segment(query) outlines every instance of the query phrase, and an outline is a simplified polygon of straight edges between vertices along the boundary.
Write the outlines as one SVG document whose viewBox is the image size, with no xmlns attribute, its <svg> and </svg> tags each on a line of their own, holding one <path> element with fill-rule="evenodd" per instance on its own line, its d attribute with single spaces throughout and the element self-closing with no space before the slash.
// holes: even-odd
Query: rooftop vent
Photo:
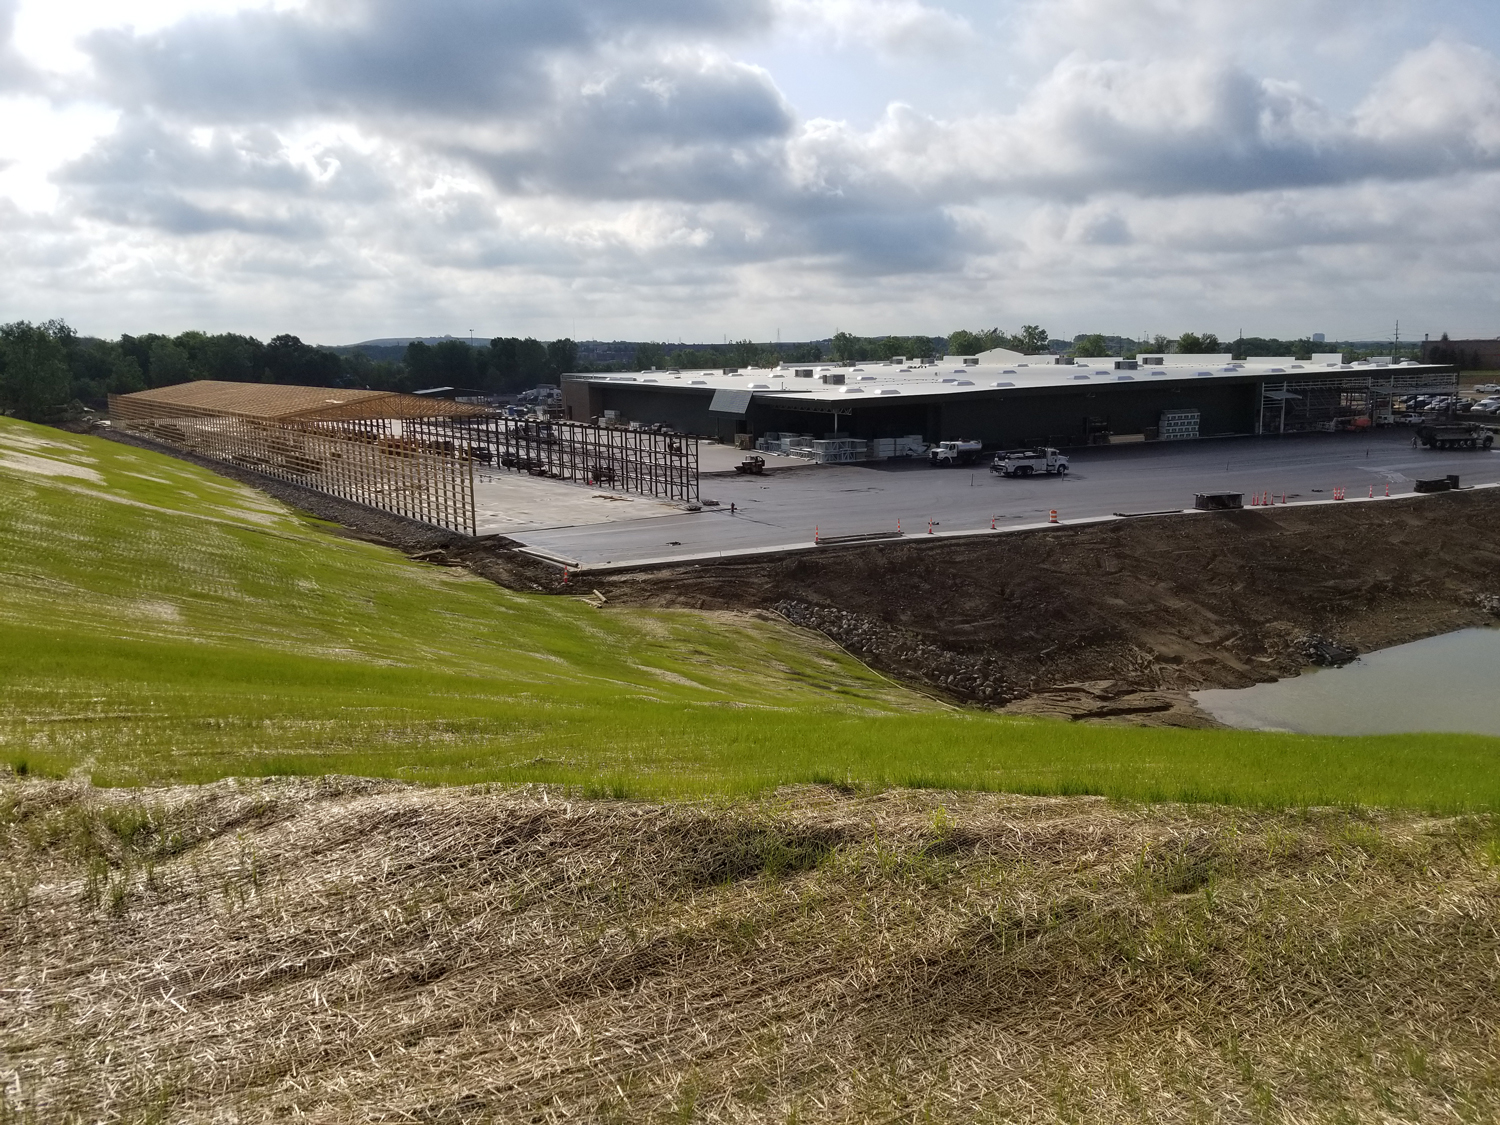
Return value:
<svg viewBox="0 0 1500 1125">
<path fill-rule="evenodd" d="M 865 393 L 863 388 L 859 387 L 847 386 L 840 393 L 847 395 L 861 394 Z"/>
<path fill-rule="evenodd" d="M 794 369 L 794 377 L 799 378 L 812 378 L 814 374 L 813 369 Z"/>
<path fill-rule="evenodd" d="M 1124 374 L 1120 374 L 1115 376 L 1117 381 L 1134 381 L 1135 376 Z"/>
<path fill-rule="evenodd" d="M 1212 377 L 1215 373 L 1211 371 L 1199 371 L 1195 374 L 1200 377 Z"/>
<path fill-rule="evenodd" d="M 954 380 L 956 386 L 973 386 L 974 384 L 972 380 Z"/>
<path fill-rule="evenodd" d="M 1091 380 L 1092 376 L 1088 374 L 1080 373 L 1073 376 L 1073 380 Z"/>
<path fill-rule="evenodd" d="M 992 383 L 993 387 L 997 388 L 1014 387 L 1016 383 L 1008 381 L 999 381 Z"/>
<path fill-rule="evenodd" d="M 885 388 L 881 388 L 878 393 L 881 395 L 898 395 L 902 393 L 900 389 L 892 387 Z"/>
</svg>

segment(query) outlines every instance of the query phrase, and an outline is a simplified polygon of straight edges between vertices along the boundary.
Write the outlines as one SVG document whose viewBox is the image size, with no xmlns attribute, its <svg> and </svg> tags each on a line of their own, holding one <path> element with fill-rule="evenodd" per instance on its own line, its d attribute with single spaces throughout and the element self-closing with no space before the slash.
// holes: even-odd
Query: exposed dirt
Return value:
<svg viewBox="0 0 1500 1125">
<path fill-rule="evenodd" d="M 1500 490 L 1481 490 L 1390 503 L 1257 509 L 1189 517 L 1159 517 L 974 539 L 872 545 L 753 560 L 585 577 L 613 604 L 774 610 L 825 633 L 879 669 L 965 700 L 1020 711 L 1136 722 L 1205 724 L 1184 693 L 1202 688 L 1241 687 L 1294 674 L 1314 660 L 1333 662 L 1357 653 L 1490 622 L 1500 615 Z"/>
<path fill-rule="evenodd" d="M 890 542 L 760 558 L 584 575 L 564 586 L 559 569 L 519 553 L 506 539 L 471 540 L 248 471 L 189 455 L 194 463 L 263 490 L 292 505 L 431 563 L 462 566 L 510 588 L 560 594 L 602 593 L 606 604 L 772 611 L 825 634 L 886 674 L 967 703 L 1095 721 L 1197 726 L 1213 725 L 1186 694 L 1197 689 L 1242 687 L 1295 674 L 1312 662 L 1324 662 L 1500 619 L 1500 489 L 1465 491 L 1387 503 L 1278 507 L 1184 517 L 1168 516 L 957 540 Z M 173 450 L 116 434 L 117 439 L 181 457 Z"/>
</svg>

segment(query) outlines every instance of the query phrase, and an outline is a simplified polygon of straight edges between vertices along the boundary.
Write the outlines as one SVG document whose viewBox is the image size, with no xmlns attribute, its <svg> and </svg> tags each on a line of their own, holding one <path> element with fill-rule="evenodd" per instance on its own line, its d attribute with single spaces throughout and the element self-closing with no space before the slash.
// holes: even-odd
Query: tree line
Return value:
<svg viewBox="0 0 1500 1125">
<path fill-rule="evenodd" d="M 189 331 L 171 337 L 162 334 L 124 335 L 115 340 L 81 336 L 60 319 L 37 324 L 21 321 L 0 325 L 0 412 L 38 421 L 56 420 L 85 406 L 102 410 L 109 394 L 122 394 L 200 379 L 410 391 L 443 385 L 494 393 L 514 393 L 544 383 L 556 383 L 562 372 L 577 369 L 577 345 L 566 339 L 543 343 L 531 338 L 496 338 L 481 347 L 457 340 L 430 345 L 418 341 L 407 345 L 399 360 L 377 359 L 356 348 L 338 350 L 310 345 L 291 335 L 279 335 L 266 342 L 242 334 Z"/>
<path fill-rule="evenodd" d="M 108 340 L 80 335 L 60 319 L 37 324 L 21 321 L 0 326 L 0 412 L 45 421 L 82 406 L 103 408 L 107 396 L 202 379 L 413 391 L 442 385 L 496 394 L 515 393 L 545 383 L 557 383 L 564 372 L 582 370 L 577 343 L 565 338 L 544 343 L 533 338 L 498 337 L 478 346 L 462 340 L 413 341 L 402 349 L 358 346 L 333 349 L 308 344 L 287 333 L 263 342 L 248 335 L 191 331 L 172 336 L 151 333 Z M 864 337 L 841 331 L 823 343 L 760 344 L 745 339 L 720 346 L 684 347 L 652 342 L 636 344 L 633 369 L 745 368 L 830 360 L 840 362 L 929 359 L 946 355 L 973 355 L 998 347 L 1029 354 L 1055 353 L 1074 356 L 1231 353 L 1239 359 L 1278 355 L 1306 358 L 1314 351 L 1341 351 L 1353 358 L 1392 351 L 1388 345 L 1245 337 L 1228 344 L 1209 331 L 1139 340 L 1099 333 L 1078 334 L 1071 342 L 1052 340 L 1041 326 L 1027 325 L 1014 335 L 997 328 L 954 331 L 946 337 L 885 335 Z"/>
</svg>

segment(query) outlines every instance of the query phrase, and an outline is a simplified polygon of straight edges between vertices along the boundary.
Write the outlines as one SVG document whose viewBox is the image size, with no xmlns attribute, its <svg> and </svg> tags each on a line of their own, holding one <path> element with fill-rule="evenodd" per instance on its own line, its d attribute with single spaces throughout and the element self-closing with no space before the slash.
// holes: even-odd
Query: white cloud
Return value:
<svg viewBox="0 0 1500 1125">
<path fill-rule="evenodd" d="M 35 19 L 18 52 L 4 38 L 17 0 L 0 0 L 0 80 L 29 91 L 0 96 L 0 301 L 9 316 L 67 316 L 94 332 L 217 326 L 333 342 L 412 331 L 517 331 L 634 337 L 824 334 L 836 324 L 862 331 L 945 331 L 959 323 L 1050 322 L 1055 329 L 1236 328 L 1212 317 L 1244 308 L 1264 332 L 1312 330 L 1294 321 L 1319 308 L 1320 331 L 1368 317 L 1382 293 L 1460 324 L 1493 316 L 1500 263 L 1500 59 L 1449 34 L 1347 70 L 1330 97 L 1327 59 L 1373 33 L 1357 19 L 1412 18 L 1408 1 L 1050 0 L 984 12 L 909 0 L 645 0 L 626 6 L 575 0 L 430 0 L 313 0 L 275 5 L 177 0 L 170 19 L 134 5 L 78 7 L 93 14 L 40 49 Z M 785 93 L 787 66 L 835 58 L 876 92 L 902 78 L 902 95 L 867 102 L 863 114 L 808 119 Z M 83 32 L 84 64 L 56 45 Z M 42 8 L 28 0 L 18 27 Z"/>
<path fill-rule="evenodd" d="M 912 0 L 776 0 L 777 13 L 787 28 L 798 38 L 845 47 L 874 48 L 884 54 L 894 57 L 957 52 L 973 45 L 976 37 L 974 29 L 965 17 Z"/>
</svg>

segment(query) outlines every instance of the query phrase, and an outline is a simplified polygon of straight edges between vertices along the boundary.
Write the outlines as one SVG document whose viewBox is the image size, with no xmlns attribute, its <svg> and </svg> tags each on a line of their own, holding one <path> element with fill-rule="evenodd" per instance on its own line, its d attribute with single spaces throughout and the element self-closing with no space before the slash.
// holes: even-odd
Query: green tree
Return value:
<svg viewBox="0 0 1500 1125">
<path fill-rule="evenodd" d="M 1012 338 L 1015 350 L 1028 354 L 1041 354 L 1048 350 L 1050 336 L 1046 330 L 1036 325 L 1025 325 L 1018 336 Z"/>
<path fill-rule="evenodd" d="M 554 381 L 564 373 L 577 370 L 578 347 L 576 343 L 567 337 L 550 342 L 546 347 L 546 370 Z"/>
<path fill-rule="evenodd" d="M 1071 352 L 1074 356 L 1089 357 L 1100 357 L 1108 355 L 1108 344 L 1106 338 L 1103 334 L 1095 333 L 1075 336 Z"/>
<path fill-rule="evenodd" d="M 313 386 L 338 386 L 343 371 L 339 356 L 329 351 L 306 344 L 294 335 L 282 334 L 271 339 L 261 354 L 264 381 L 279 384 Z"/>
<path fill-rule="evenodd" d="M 188 352 L 170 339 L 160 338 L 150 347 L 150 365 L 151 379 L 154 386 L 171 386 L 189 381 L 194 377 Z"/>
<path fill-rule="evenodd" d="M 67 361 L 67 345 L 75 336 L 64 322 L 53 320 L 40 325 L 20 321 L 0 326 L 0 410 L 28 420 L 41 421 L 70 400 L 72 380 Z"/>
<path fill-rule="evenodd" d="M 832 357 L 835 361 L 842 362 L 854 361 L 858 359 L 861 341 L 851 333 L 840 331 L 833 336 L 831 349 Z"/>
<path fill-rule="evenodd" d="M 256 381 L 263 367 L 262 356 L 265 347 L 255 338 L 231 333 L 202 336 L 193 355 L 193 365 L 201 378 L 226 381 Z M 177 342 L 183 345 L 183 337 L 178 337 Z"/>
<path fill-rule="evenodd" d="M 634 365 L 637 370 L 643 370 L 666 367 L 667 355 L 665 347 L 661 343 L 648 342 L 637 345 L 634 355 Z"/>
<path fill-rule="evenodd" d="M 947 354 L 958 356 L 973 356 L 992 349 L 1010 346 L 1010 338 L 997 328 L 976 331 L 960 330 L 953 333 L 948 337 Z"/>
<path fill-rule="evenodd" d="M 1201 334 L 1191 333 L 1184 333 L 1177 340 L 1177 352 L 1181 354 L 1213 354 L 1221 352 L 1221 344 L 1216 334 L 1210 332 Z"/>
</svg>

